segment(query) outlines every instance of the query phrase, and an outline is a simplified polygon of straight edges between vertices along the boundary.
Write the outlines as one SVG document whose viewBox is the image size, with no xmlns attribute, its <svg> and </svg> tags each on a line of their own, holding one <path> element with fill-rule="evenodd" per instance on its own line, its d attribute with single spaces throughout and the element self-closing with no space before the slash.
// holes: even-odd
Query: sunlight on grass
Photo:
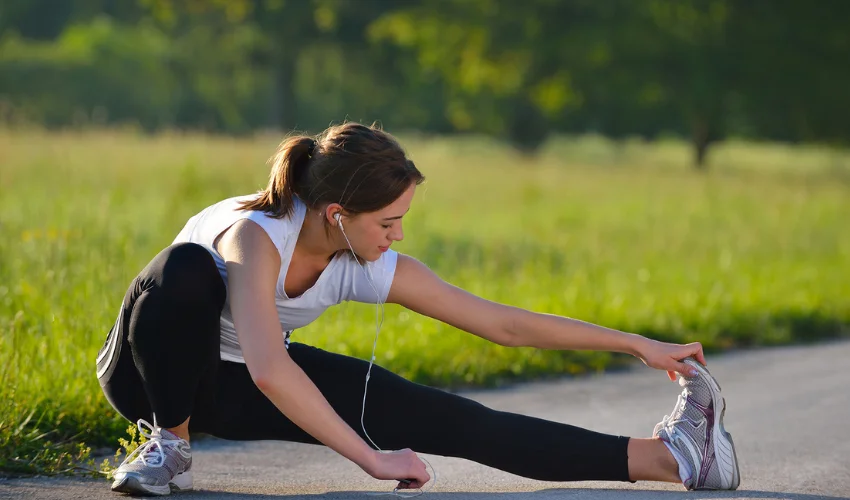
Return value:
<svg viewBox="0 0 850 500">
<path fill-rule="evenodd" d="M 488 299 L 537 311 L 564 315 L 669 341 L 701 341 L 710 349 L 804 341 L 843 333 L 850 322 L 850 233 L 846 230 L 850 204 L 850 155 L 830 150 L 730 143 L 712 150 L 712 170 L 705 174 L 690 171 L 688 145 L 672 142 L 615 144 L 600 138 L 562 138 L 549 144 L 539 159 L 533 162 L 481 138 L 432 139 L 410 135 L 401 139 L 428 181 L 419 188 L 397 249 L 423 261 L 448 281 Z M 0 131 L 0 397 L 7 402 L 0 410 L 0 470 L 28 471 L 59 460 L 43 450 L 71 449 L 81 442 L 112 445 L 128 424 L 105 403 L 95 376 L 94 361 L 131 279 L 160 250 L 171 242 L 188 217 L 217 200 L 263 188 L 269 171 L 265 162 L 280 138 L 265 135 L 243 140 L 195 135 L 169 134 L 146 137 L 117 132 L 55 133 Z M 506 349 L 389 304 L 377 351 L 378 363 L 410 379 L 440 386 L 495 385 L 504 380 L 600 370 L 624 359 L 605 353 Z M 345 303 L 294 334 L 293 340 L 368 359 L 374 336 L 374 305 Z"/>
</svg>

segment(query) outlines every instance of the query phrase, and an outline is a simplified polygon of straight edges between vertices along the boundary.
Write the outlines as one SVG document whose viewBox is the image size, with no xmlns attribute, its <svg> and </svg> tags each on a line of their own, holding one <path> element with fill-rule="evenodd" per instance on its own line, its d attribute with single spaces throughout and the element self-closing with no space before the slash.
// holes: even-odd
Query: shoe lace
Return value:
<svg viewBox="0 0 850 500">
<path fill-rule="evenodd" d="M 686 403 L 687 392 L 683 391 L 678 397 L 676 405 L 670 415 L 665 415 L 661 421 L 656 427 L 656 431 L 662 429 L 666 430 L 668 434 L 672 434 L 674 432 L 676 424 L 682 422 L 683 418 L 678 418 L 674 419 L 673 416 L 677 414 L 684 415 L 684 407 Z"/>
<path fill-rule="evenodd" d="M 143 419 L 139 419 L 137 424 L 140 434 L 149 440 L 137 448 L 125 458 L 121 465 L 124 465 L 131 462 L 137 457 L 148 467 L 162 467 L 165 460 L 164 446 L 173 446 L 178 444 L 182 440 L 164 438 L 161 433 L 162 428 L 156 424 L 155 416 L 153 425 Z M 144 424 L 151 431 L 147 432 L 143 427 Z"/>
</svg>

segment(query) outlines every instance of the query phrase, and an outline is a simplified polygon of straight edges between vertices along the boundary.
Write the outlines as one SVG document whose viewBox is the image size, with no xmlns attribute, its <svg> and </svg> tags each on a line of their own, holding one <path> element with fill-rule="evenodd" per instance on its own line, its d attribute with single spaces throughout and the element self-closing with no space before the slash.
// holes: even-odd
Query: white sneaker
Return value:
<svg viewBox="0 0 850 500">
<path fill-rule="evenodd" d="M 732 437 L 724 428 L 725 400 L 721 395 L 720 386 L 705 367 L 691 358 L 683 361 L 699 373 L 694 377 L 685 377 L 680 374 L 679 382 L 683 390 L 671 415 L 666 415 L 653 431 L 653 435 L 660 438 L 674 448 L 685 460 L 691 471 L 690 477 L 682 478 L 684 486 L 689 490 L 736 490 L 740 482 L 738 462 Z"/>
<path fill-rule="evenodd" d="M 140 433 L 149 440 L 139 447 L 124 460 L 113 475 L 114 481 L 111 487 L 112 491 L 134 494 L 160 496 L 169 495 L 172 490 L 193 490 L 191 447 L 188 442 L 169 431 L 140 419 L 137 423 Z M 143 423 L 151 432 L 146 432 L 143 428 Z"/>
</svg>

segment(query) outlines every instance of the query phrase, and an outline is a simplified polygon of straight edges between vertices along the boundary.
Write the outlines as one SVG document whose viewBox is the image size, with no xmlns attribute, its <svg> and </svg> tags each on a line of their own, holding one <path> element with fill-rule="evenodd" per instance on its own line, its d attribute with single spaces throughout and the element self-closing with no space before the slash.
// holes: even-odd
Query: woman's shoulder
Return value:
<svg viewBox="0 0 850 500">
<path fill-rule="evenodd" d="M 303 209 L 303 205 L 296 203 L 292 211 L 289 215 L 281 216 L 276 216 L 270 213 L 264 211 L 250 210 L 241 210 L 240 217 L 248 219 L 258 224 L 270 234 L 274 239 L 284 239 L 293 234 L 297 235 L 300 231 L 301 222 L 305 214 Z"/>
<path fill-rule="evenodd" d="M 218 224 L 223 224 L 228 227 L 241 219 L 251 220 L 264 229 L 274 238 L 283 238 L 299 230 L 300 220 L 303 216 L 303 204 L 295 203 L 294 208 L 290 214 L 282 217 L 263 211 L 244 208 L 244 204 L 255 198 L 258 194 L 254 193 L 235 196 L 220 200 L 210 205 L 200 212 L 193 218 L 204 218 L 217 221 Z"/>
<path fill-rule="evenodd" d="M 175 241 L 204 241 L 215 246 L 216 242 L 227 233 L 239 232 L 244 225 L 239 221 L 247 220 L 252 222 L 261 229 L 273 243 L 282 257 L 285 253 L 285 248 L 294 233 L 297 238 L 299 212 L 297 206 L 292 215 L 284 217 L 276 217 L 262 211 L 252 210 L 243 208 L 244 203 L 251 200 L 257 194 L 245 194 L 222 199 L 208 206 L 190 219 Z"/>
</svg>

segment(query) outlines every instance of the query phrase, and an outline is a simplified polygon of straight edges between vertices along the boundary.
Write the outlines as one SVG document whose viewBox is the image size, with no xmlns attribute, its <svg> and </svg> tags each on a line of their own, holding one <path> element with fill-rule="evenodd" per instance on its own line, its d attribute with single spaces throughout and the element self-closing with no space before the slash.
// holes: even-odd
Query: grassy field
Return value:
<svg viewBox="0 0 850 500">
<path fill-rule="evenodd" d="M 569 316 L 669 341 L 702 341 L 709 350 L 804 341 L 846 333 L 850 319 L 850 154 L 813 148 L 727 143 L 711 151 L 712 170 L 705 175 L 691 170 L 688 145 L 676 142 L 614 144 L 596 137 L 553 140 L 538 160 L 524 159 L 485 139 L 433 139 L 409 134 L 402 141 L 428 180 L 419 190 L 405 222 L 405 240 L 395 247 L 423 261 L 447 280 L 483 297 L 532 310 Z M 280 138 L 266 135 L 244 140 L 172 133 L 149 138 L 121 132 L 54 133 L 0 130 L 0 413 L 0 470 L 23 472 L 62 470 L 72 457 L 86 455 L 79 443 L 114 447 L 128 425 L 108 407 L 95 378 L 94 361 L 131 279 L 157 252 L 170 243 L 188 217 L 217 200 L 264 187 L 269 170 L 265 163 Z M 376 362 L 411 379 L 444 387 L 494 385 L 505 380 L 602 370 L 626 359 L 605 353 L 550 351 L 502 348 L 442 324 L 389 305 L 379 342 Z M 333 309 L 309 327 L 296 331 L 293 340 L 368 359 L 374 336 L 374 305 L 348 303 Z"/>
</svg>

